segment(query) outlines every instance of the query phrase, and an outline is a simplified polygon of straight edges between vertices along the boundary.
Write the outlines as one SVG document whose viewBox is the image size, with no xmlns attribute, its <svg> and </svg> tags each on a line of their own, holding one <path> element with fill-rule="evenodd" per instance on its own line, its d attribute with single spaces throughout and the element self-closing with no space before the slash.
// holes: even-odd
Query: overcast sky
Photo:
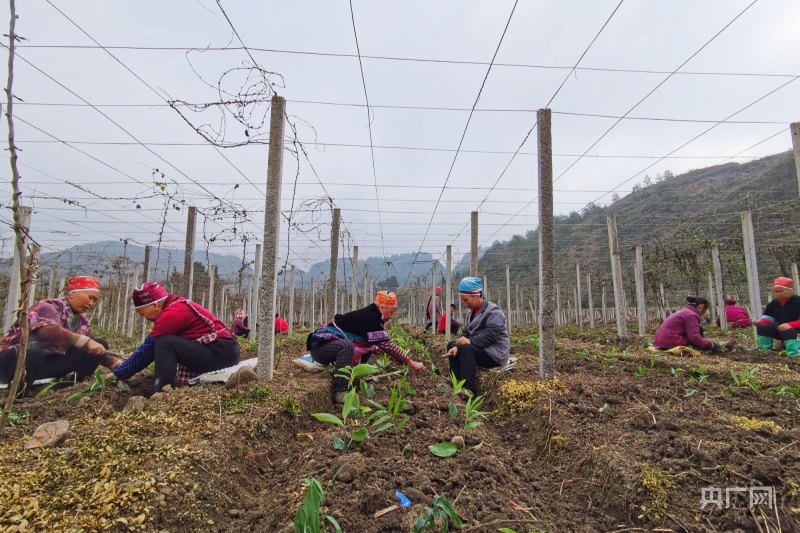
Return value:
<svg viewBox="0 0 800 533">
<path fill-rule="evenodd" d="M 623 195 L 646 174 L 677 173 L 732 160 L 740 162 L 790 149 L 789 122 L 800 120 L 800 3 L 795 0 L 569 1 L 363 1 L 339 1 L 293 2 L 221 0 L 136 1 L 27 0 L 18 3 L 17 33 L 26 39 L 18 49 L 14 78 L 16 133 L 25 204 L 34 206 L 32 234 L 47 252 L 91 241 L 127 239 L 138 244 L 157 244 L 161 230 L 166 192 L 206 212 L 223 202 L 220 222 L 199 217 L 197 247 L 205 247 L 203 237 L 220 236 L 210 247 L 214 252 L 242 254 L 241 233 L 261 241 L 268 148 L 264 143 L 221 149 L 207 143 L 165 100 L 202 104 L 218 101 L 217 84 L 225 72 L 251 62 L 242 42 L 263 69 L 282 75 L 285 85 L 276 87 L 308 153 L 298 167 L 291 153 L 284 154 L 282 207 L 316 206 L 294 215 L 289 261 L 302 268 L 329 256 L 329 212 L 318 200 L 331 197 L 361 257 L 423 250 L 441 256 L 449 243 L 456 257 L 469 251 L 469 213 L 479 209 L 481 246 L 535 229 L 537 222 L 536 130 L 522 143 L 536 122 L 535 110 L 549 105 L 552 110 L 556 213 L 569 213 L 592 201 L 608 204 L 613 190 Z M 226 144 L 268 139 L 268 124 L 247 131 L 227 113 L 222 138 Z M 169 209 L 161 242 L 168 247 L 183 247 L 186 211 Z M 182 108 L 191 124 L 219 126 L 222 115 L 217 107 L 198 113 Z M 239 70 L 223 78 L 222 89 L 237 92 L 243 78 Z M 269 111 L 265 103 L 248 107 L 258 124 Z M 2 227 L 5 256 L 11 248 L 11 229 Z M 281 261 L 286 257 L 287 223 L 282 224 Z M 368 114 L 356 44 L 356 34 L 369 104 Z M 10 204 L 10 185 L 0 195 L 4 208 Z M 619 120 L 621 116 L 672 120 Z M 0 23 L 7 34 L 7 6 Z M 12 217 L 6 208 L 0 219 L 6 224 Z M 153 180 L 168 183 L 163 193 Z M 229 50 L 186 51 L 209 47 Z"/>
</svg>

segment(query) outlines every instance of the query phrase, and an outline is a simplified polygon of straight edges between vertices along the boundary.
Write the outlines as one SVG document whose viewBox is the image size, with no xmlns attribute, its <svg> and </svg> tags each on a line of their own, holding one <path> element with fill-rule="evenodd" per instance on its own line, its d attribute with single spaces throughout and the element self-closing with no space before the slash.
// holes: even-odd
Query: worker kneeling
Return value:
<svg viewBox="0 0 800 533">
<path fill-rule="evenodd" d="M 773 300 L 767 304 L 764 314 L 756 324 L 758 349 L 771 350 L 775 339 L 783 341 L 788 355 L 792 357 L 800 357 L 800 296 L 795 295 L 793 291 L 793 283 L 790 278 L 780 277 L 774 280 L 772 290 Z"/>
</svg>

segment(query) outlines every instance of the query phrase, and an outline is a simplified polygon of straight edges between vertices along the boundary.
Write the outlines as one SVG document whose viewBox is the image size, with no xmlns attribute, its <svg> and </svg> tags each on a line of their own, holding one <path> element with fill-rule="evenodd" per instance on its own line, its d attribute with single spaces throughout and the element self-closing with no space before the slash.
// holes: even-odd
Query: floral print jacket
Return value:
<svg viewBox="0 0 800 533">
<path fill-rule="evenodd" d="M 78 342 L 82 335 L 94 339 L 91 332 L 89 320 L 85 315 L 73 312 L 64 298 L 57 299 L 46 299 L 38 302 L 28 309 L 28 317 L 30 332 L 28 349 L 40 351 L 44 353 L 64 353 Z M 11 347 L 19 344 L 21 336 L 21 329 L 17 320 L 0 341 L 0 353 Z"/>
</svg>

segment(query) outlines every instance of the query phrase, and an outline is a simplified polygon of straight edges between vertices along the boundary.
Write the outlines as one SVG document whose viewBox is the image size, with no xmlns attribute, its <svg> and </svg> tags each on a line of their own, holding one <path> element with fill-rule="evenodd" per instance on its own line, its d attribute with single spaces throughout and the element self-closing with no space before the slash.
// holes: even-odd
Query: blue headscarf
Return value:
<svg viewBox="0 0 800 533">
<path fill-rule="evenodd" d="M 474 277 L 466 277 L 461 280 L 459 287 L 459 293 L 467 295 L 482 295 L 483 286 L 480 278 Z"/>
</svg>

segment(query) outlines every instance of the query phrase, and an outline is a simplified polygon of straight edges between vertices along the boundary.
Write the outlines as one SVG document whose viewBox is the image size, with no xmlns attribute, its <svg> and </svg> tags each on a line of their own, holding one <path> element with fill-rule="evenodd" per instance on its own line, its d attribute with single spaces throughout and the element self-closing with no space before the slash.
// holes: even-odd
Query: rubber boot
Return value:
<svg viewBox="0 0 800 533">
<path fill-rule="evenodd" d="M 773 346 L 773 338 L 769 337 L 761 336 L 757 336 L 756 339 L 758 349 L 763 350 L 772 350 Z"/>
<path fill-rule="evenodd" d="M 796 339 L 790 339 L 784 341 L 788 357 L 800 357 L 800 340 Z"/>
</svg>

